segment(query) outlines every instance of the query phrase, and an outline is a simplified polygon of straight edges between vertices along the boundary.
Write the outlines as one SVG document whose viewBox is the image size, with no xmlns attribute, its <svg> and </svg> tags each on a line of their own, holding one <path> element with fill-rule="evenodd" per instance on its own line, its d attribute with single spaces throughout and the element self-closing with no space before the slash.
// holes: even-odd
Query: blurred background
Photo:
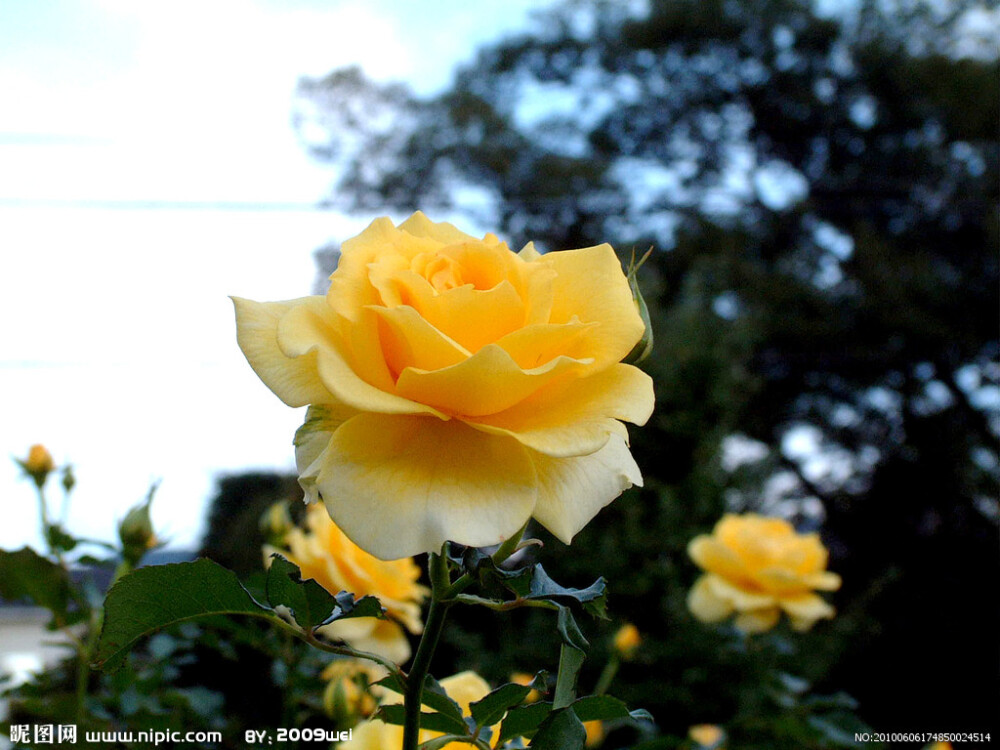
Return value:
<svg viewBox="0 0 1000 750">
<path fill-rule="evenodd" d="M 623 256 L 655 248 L 642 278 L 656 333 L 656 350 L 644 366 L 657 382 L 657 412 L 632 440 L 647 486 L 616 501 L 577 538 L 570 556 L 549 538 L 544 563 L 559 581 L 583 585 L 602 573 L 610 580 L 613 621 L 587 631 L 607 635 L 628 619 L 646 635 L 640 657 L 621 668 L 614 693 L 653 712 L 668 736 L 703 722 L 733 726 L 733 747 L 807 747 L 801 717 L 826 725 L 825 748 L 857 718 L 878 731 L 995 731 L 1000 684 L 1000 509 L 1000 345 L 998 341 L 1000 10 L 996 2 L 896 0 L 699 0 L 504 2 L 287 2 L 138 4 L 110 1 L 0 3 L 0 181 L 2 449 L 13 456 L 42 441 L 78 471 L 68 522 L 79 534 L 111 538 L 116 519 L 162 477 L 152 517 L 177 549 L 200 545 L 216 476 L 292 468 L 291 436 L 303 415 L 282 405 L 253 376 L 236 347 L 228 294 L 276 300 L 323 290 L 341 242 L 380 214 L 400 220 L 417 209 L 475 234 L 493 230 L 516 248 L 531 239 L 547 251 L 611 242 Z M 683 549 L 728 510 L 782 515 L 822 535 L 845 586 L 833 598 L 840 615 L 804 636 L 777 633 L 760 647 L 692 620 L 683 601 L 697 573 Z M 461 623 L 448 634 L 443 662 L 478 669 L 495 682 L 552 656 L 551 626 L 520 614 L 488 633 Z M 5 509 L 0 545 L 9 549 L 37 539 L 35 511 L 11 461 L 0 472 Z M 762 663 L 793 680 L 780 690 L 761 690 Z M 220 494 L 238 506 L 247 489 L 233 478 Z M 797 685 L 831 709 L 796 703 Z"/>
</svg>

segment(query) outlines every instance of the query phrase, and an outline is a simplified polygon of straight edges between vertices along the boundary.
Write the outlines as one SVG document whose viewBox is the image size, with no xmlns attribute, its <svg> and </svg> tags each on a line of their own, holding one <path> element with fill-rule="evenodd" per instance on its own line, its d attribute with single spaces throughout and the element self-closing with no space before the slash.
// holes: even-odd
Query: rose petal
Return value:
<svg viewBox="0 0 1000 750">
<path fill-rule="evenodd" d="M 299 483 L 303 490 L 307 502 L 315 502 L 319 500 L 316 481 L 323 463 L 322 455 L 327 449 L 334 433 L 341 424 L 359 412 L 352 409 L 326 405 L 312 405 L 307 411 L 305 421 L 296 432 L 294 438 L 295 454 Z"/>
<path fill-rule="evenodd" d="M 565 324 L 540 324 L 526 326 L 513 331 L 496 340 L 496 344 L 508 352 L 523 370 L 537 367 L 561 355 L 576 357 L 578 347 L 575 347 L 586 332 L 594 328 L 596 323 L 584 324 L 575 319 Z"/>
<path fill-rule="evenodd" d="M 760 609 L 742 612 L 734 619 L 734 623 L 735 627 L 747 634 L 752 634 L 764 632 L 774 627 L 777 623 L 780 617 L 780 609 L 775 608 Z"/>
<path fill-rule="evenodd" d="M 776 604 L 776 598 L 769 594 L 745 590 L 734 583 L 717 575 L 711 575 L 707 578 L 716 595 L 731 602 L 736 609 L 742 611 L 771 607 Z"/>
<path fill-rule="evenodd" d="M 714 623 L 723 620 L 731 615 L 734 609 L 730 602 L 716 595 L 706 575 L 702 575 L 696 582 L 689 592 L 687 599 L 688 608 L 697 619 L 706 623 Z"/>
<path fill-rule="evenodd" d="M 651 414 L 654 400 L 652 379 L 646 374 L 632 366 L 617 364 L 601 372 L 578 379 L 557 383 L 542 390 L 503 412 L 468 421 L 478 429 L 513 436 L 529 448 L 554 457 L 564 457 L 586 455 L 600 449 L 612 433 L 627 439 L 627 432 L 618 420 L 644 424 Z"/>
<path fill-rule="evenodd" d="M 477 289 L 470 284 L 438 292 L 424 279 L 412 271 L 405 270 L 383 277 L 372 272 L 372 281 L 384 290 L 391 290 L 399 304 L 410 305 L 433 326 L 473 353 L 524 325 L 525 311 L 521 298 L 512 284 L 505 280 L 491 289 Z M 390 292 L 382 291 L 382 298 L 390 297 Z"/>
<path fill-rule="evenodd" d="M 520 402 L 546 385 L 584 371 L 590 363 L 560 356 L 540 367 L 522 371 L 506 351 L 495 345 L 487 345 L 466 360 L 454 366 L 434 371 L 427 371 L 410 368 L 404 369 L 397 380 L 396 393 L 406 399 L 436 407 L 451 414 L 475 417 L 502 412 Z"/>
<path fill-rule="evenodd" d="M 746 572 L 738 556 L 731 550 L 718 542 L 714 537 L 707 535 L 701 535 L 692 539 L 688 546 L 688 554 L 695 563 L 704 570 L 734 580 L 739 580 L 745 576 Z"/>
<path fill-rule="evenodd" d="M 446 245 L 455 244 L 474 240 L 473 237 L 459 230 L 453 225 L 447 222 L 432 222 L 422 211 L 417 211 L 399 225 L 398 230 L 403 231 L 415 237 L 429 238 Z"/>
<path fill-rule="evenodd" d="M 604 507 L 633 485 L 642 486 L 641 473 L 622 438 L 613 434 L 603 448 L 591 455 L 567 458 L 555 458 L 537 453 L 531 455 L 538 477 L 539 491 L 533 517 L 566 544 Z"/>
<path fill-rule="evenodd" d="M 404 368 L 411 367 L 427 370 L 437 370 L 457 364 L 471 356 L 470 352 L 434 327 L 411 307 L 407 306 L 388 308 L 373 306 L 371 311 L 380 319 L 379 336 L 385 361 L 392 372 L 398 375 Z"/>
<path fill-rule="evenodd" d="M 553 304 L 549 322 L 556 323 L 567 322 L 575 316 L 584 323 L 595 321 L 601 323 L 587 338 L 591 345 L 585 356 L 593 357 L 599 368 L 623 359 L 643 335 L 645 327 L 638 312 L 620 262 L 611 246 L 603 245 L 575 250 L 548 253 L 534 262 L 552 267 L 557 274 L 553 282 Z"/>
<path fill-rule="evenodd" d="M 303 298 L 279 302 L 260 303 L 232 296 L 235 307 L 238 343 L 253 370 L 270 390 L 289 406 L 298 407 L 313 403 L 333 402 L 334 398 L 319 377 L 315 353 L 292 358 L 279 348 L 277 331 L 280 319 L 292 309 L 308 304 L 313 300 L 322 298 Z"/>
<path fill-rule="evenodd" d="M 802 621 L 810 620 L 814 621 L 821 618 L 831 618 L 835 613 L 834 608 L 817 595 L 812 593 L 794 597 L 782 597 L 779 601 L 779 606 L 792 617 Z"/>
<path fill-rule="evenodd" d="M 440 412 L 422 403 L 417 403 L 380 389 L 359 377 L 346 361 L 342 341 L 337 333 L 338 319 L 322 298 L 307 298 L 311 303 L 294 307 L 283 316 L 278 325 L 278 345 L 288 357 L 300 357 L 315 350 L 318 373 L 322 382 L 338 401 L 361 411 L 398 414 L 434 414 L 443 418 Z"/>
<path fill-rule="evenodd" d="M 835 573 L 824 571 L 806 576 L 804 580 L 810 588 L 825 591 L 835 591 L 840 588 L 842 581 L 841 576 Z"/>
<path fill-rule="evenodd" d="M 483 434 L 455 420 L 445 422 L 425 417 L 359 414 L 339 427 L 322 455 L 323 463 L 315 483 L 334 521 L 356 544 L 379 558 L 388 560 L 438 550 L 446 540 L 477 547 L 498 543 L 516 532 L 531 516 L 537 494 L 536 474 L 526 450 L 515 439 Z"/>
</svg>

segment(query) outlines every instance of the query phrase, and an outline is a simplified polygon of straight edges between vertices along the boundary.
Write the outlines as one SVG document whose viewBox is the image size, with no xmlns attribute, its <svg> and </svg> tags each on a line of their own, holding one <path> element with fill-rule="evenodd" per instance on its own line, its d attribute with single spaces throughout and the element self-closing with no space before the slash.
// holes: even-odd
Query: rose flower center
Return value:
<svg viewBox="0 0 1000 750">
<path fill-rule="evenodd" d="M 426 279 L 436 293 L 441 293 L 465 284 L 460 264 L 454 258 L 438 253 L 421 253 L 414 257 L 411 263 L 411 270 Z"/>
</svg>

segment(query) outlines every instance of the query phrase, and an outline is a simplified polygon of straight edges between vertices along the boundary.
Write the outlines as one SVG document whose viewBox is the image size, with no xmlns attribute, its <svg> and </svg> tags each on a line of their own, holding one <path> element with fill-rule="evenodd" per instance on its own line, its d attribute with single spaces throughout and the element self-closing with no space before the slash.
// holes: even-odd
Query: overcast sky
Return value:
<svg viewBox="0 0 1000 750">
<path fill-rule="evenodd" d="M 48 445 L 59 463 L 73 462 L 78 480 L 66 521 L 78 534 L 112 539 L 118 517 L 144 496 L 151 481 L 161 480 L 153 520 L 175 547 L 195 545 L 217 472 L 251 468 L 292 469 L 291 438 L 303 414 L 282 405 L 253 375 L 236 346 L 229 294 L 265 300 L 308 295 L 314 278 L 313 250 L 330 239 L 344 240 L 368 222 L 309 210 L 332 181 L 331 173 L 304 156 L 288 123 L 296 78 L 358 63 L 373 78 L 405 80 L 423 94 L 445 87 L 457 62 L 469 59 L 478 44 L 525 25 L 528 9 L 544 3 L 521 0 L 475 4 L 453 0 L 196 0 L 137 2 L 133 0 L 0 0 L 0 315 L 0 490 L 0 547 L 40 544 L 32 489 L 8 457 L 23 456 L 34 441 Z M 53 482 L 50 504 L 58 518 L 62 495 Z"/>
</svg>

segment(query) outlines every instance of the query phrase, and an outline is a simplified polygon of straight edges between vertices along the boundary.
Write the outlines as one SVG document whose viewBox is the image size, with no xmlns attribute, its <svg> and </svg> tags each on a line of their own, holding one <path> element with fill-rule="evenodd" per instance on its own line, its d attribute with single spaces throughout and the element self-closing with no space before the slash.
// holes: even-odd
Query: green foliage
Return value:
<svg viewBox="0 0 1000 750">
<path fill-rule="evenodd" d="M 623 665 L 617 679 L 628 703 L 650 707 L 667 736 L 683 737 L 692 723 L 727 723 L 764 706 L 757 686 L 775 670 L 802 674 L 822 693 L 845 689 L 859 700 L 858 708 L 841 708 L 881 728 L 911 726 L 914 714 L 944 726 L 992 726 L 1000 608 L 981 592 L 998 582 L 998 422 L 1000 272 L 998 99 L 976 92 L 995 91 L 1000 75 L 996 55 L 959 56 L 968 1 L 944 6 L 862 3 L 855 16 L 817 18 L 812 4 L 790 0 L 652 2 L 646 16 L 629 18 L 619 4 L 580 1 L 553 8 L 535 32 L 485 46 L 442 96 L 423 100 L 396 86 L 391 96 L 358 75 L 303 82 L 301 93 L 331 125 L 329 148 L 341 168 L 329 202 L 364 214 L 457 211 L 518 245 L 530 239 L 549 251 L 609 242 L 620 249 L 656 247 L 642 271 L 643 293 L 656 335 L 656 349 L 642 365 L 656 380 L 657 412 L 631 443 L 647 485 L 615 502 L 573 541 L 578 554 L 544 553 L 544 566 L 560 581 L 609 580 L 612 614 L 638 624 L 646 639 L 636 663 Z M 845 587 L 834 598 L 838 619 L 762 653 L 748 653 L 733 633 L 692 622 L 683 598 L 696 573 L 684 549 L 728 508 L 787 514 L 805 528 L 821 528 Z M 547 625 L 546 613 L 520 610 L 482 634 L 458 611 L 459 629 L 445 635 L 446 657 L 498 680 L 518 665 L 544 663 L 562 637 Z M 820 710 L 813 704 L 768 708 L 768 725 L 753 735 L 733 734 L 736 747 L 808 747 L 834 742 L 816 730 L 839 722 L 787 717 Z M 364 101 L 378 101 L 401 113 L 391 137 L 335 118 Z M 923 688 L 928 674 L 952 674 L 954 687 L 943 697 Z M 596 649 L 580 676 L 592 680 L 607 640 L 588 635 Z M 471 205 L 455 185 L 483 187 L 495 200 Z M 816 449 L 803 455 L 789 448 L 802 433 L 813 437 Z M 950 638 L 955 612 L 962 612 L 962 637 Z M 609 735 L 607 746 L 628 744 L 629 734 Z M 606 637 L 619 622 L 596 626 Z M 531 643 L 509 635 L 532 631 Z"/>
<path fill-rule="evenodd" d="M 65 568 L 39 555 L 27 546 L 14 552 L 0 550 L 0 598 L 11 600 L 28 599 L 36 605 L 49 610 L 52 614 L 51 628 L 63 627 L 79 619 L 75 617 L 70 605 L 75 605 L 78 613 L 81 609 L 81 599 L 72 585 L 68 573 Z"/>
</svg>

